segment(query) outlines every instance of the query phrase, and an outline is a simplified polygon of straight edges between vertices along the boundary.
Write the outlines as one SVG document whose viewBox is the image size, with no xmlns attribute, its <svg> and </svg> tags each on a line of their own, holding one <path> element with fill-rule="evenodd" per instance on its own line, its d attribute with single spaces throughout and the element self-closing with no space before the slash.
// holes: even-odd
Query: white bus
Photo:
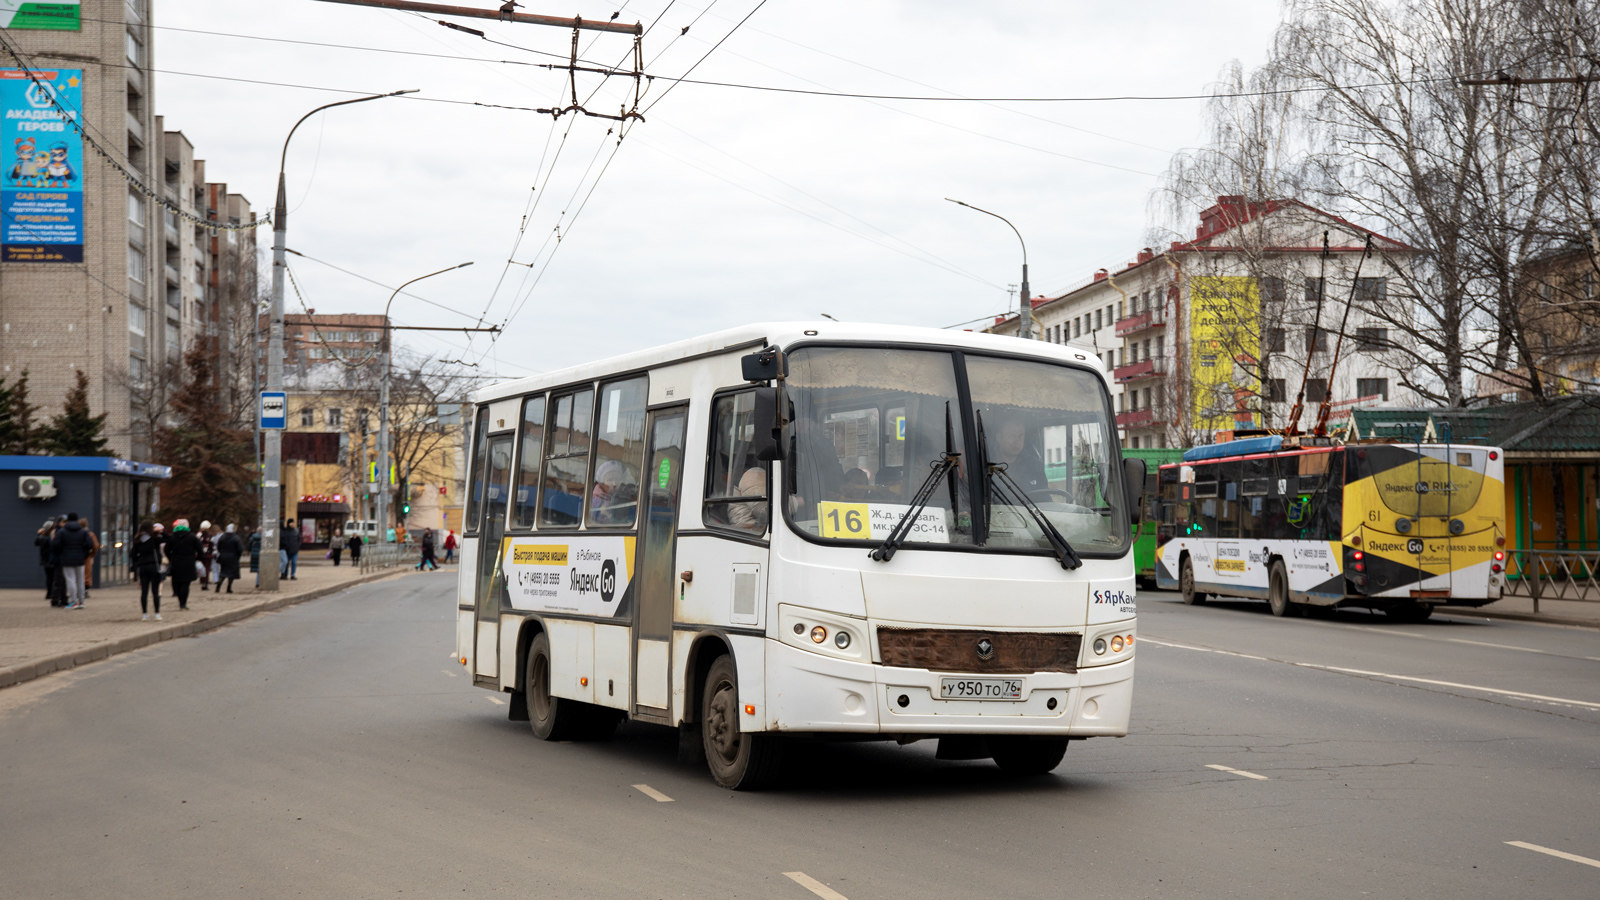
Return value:
<svg viewBox="0 0 1600 900">
<path fill-rule="evenodd" d="M 529 720 L 540 739 L 602 739 L 625 718 L 680 728 L 686 749 L 702 750 L 718 783 L 743 790 L 771 780 L 790 738 L 938 739 L 941 758 L 992 759 L 1008 772 L 1043 773 L 1060 763 L 1069 740 L 1127 734 L 1131 706 L 1135 612 L 1130 526 L 1144 481 L 1142 461 L 1121 459 L 1104 371 L 1095 357 L 1070 348 L 1000 336 L 889 326 L 779 323 L 749 326 L 483 389 L 477 394 L 458 598 L 457 656 L 479 686 L 510 694 L 511 718 Z"/>
</svg>

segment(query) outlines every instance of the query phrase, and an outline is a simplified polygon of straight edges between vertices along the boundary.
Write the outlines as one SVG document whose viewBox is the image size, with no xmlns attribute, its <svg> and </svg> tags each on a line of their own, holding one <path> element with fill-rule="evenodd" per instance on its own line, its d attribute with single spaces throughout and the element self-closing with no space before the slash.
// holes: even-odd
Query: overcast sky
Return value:
<svg viewBox="0 0 1600 900">
<path fill-rule="evenodd" d="M 416 350 L 481 363 L 484 372 L 514 378 L 751 321 L 818 317 L 942 327 L 1001 311 L 1020 275 L 1019 244 L 1003 223 L 943 201 L 955 197 L 1007 216 L 1027 240 L 1034 293 L 1055 293 L 1134 256 L 1151 226 L 1148 198 L 1172 155 L 1202 137 L 1201 101 L 1045 103 L 914 102 L 816 97 L 687 84 L 676 86 L 617 149 L 613 122 L 466 105 L 547 107 L 562 101 L 568 75 L 530 66 L 569 52 L 571 30 L 458 19 L 519 50 L 446 29 L 426 17 L 310 0 L 155 0 L 156 111 L 194 143 L 208 173 L 270 212 L 281 141 L 301 114 L 349 94 L 173 74 L 180 72 L 372 93 L 415 88 L 419 99 L 387 99 L 322 113 L 300 129 L 288 154 L 289 247 L 390 286 L 461 261 L 476 265 L 417 284 L 415 293 L 441 306 L 400 298 L 396 320 L 421 325 L 506 324 L 500 340 L 409 334 Z M 1113 3 L 923 0 L 769 0 L 690 76 L 703 80 L 862 93 L 1010 97 L 1201 94 L 1231 59 L 1258 64 L 1279 16 L 1279 0 Z M 647 72 L 681 76 L 760 0 L 629 0 L 617 21 L 659 22 L 643 41 Z M 312 261 L 290 257 L 307 304 L 320 312 L 381 312 L 388 291 Z M 632 81 L 579 75 L 580 99 L 599 87 L 590 109 L 615 113 Z M 629 57 L 631 37 L 584 32 L 581 56 L 614 64 Z M 524 11 L 605 19 L 619 7 L 590 0 L 538 0 Z M 656 81 L 643 105 L 662 97 L 671 83 Z M 337 49 L 240 36 L 345 45 Z M 452 0 L 460 5 L 498 6 L 498 0 Z"/>
</svg>

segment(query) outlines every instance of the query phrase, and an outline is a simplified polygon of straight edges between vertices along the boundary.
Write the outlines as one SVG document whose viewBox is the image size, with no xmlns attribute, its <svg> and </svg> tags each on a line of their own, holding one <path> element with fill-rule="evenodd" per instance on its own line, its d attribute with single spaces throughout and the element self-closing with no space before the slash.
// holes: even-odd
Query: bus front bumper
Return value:
<svg viewBox="0 0 1600 900">
<path fill-rule="evenodd" d="M 1074 673 L 1046 672 L 1006 676 L 896 668 L 823 656 L 769 640 L 767 646 L 765 730 L 782 732 L 916 734 L 1035 734 L 1077 737 L 1126 735 L 1130 719 L 1134 660 L 1081 669 Z M 940 679 L 965 674 L 975 678 L 1014 678 L 1022 681 L 1022 700 L 940 700 Z"/>
</svg>

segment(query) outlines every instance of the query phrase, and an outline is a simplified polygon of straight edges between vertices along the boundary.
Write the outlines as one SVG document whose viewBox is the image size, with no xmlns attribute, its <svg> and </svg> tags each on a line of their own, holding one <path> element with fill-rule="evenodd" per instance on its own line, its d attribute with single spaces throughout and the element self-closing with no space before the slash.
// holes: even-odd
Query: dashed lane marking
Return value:
<svg viewBox="0 0 1600 900">
<path fill-rule="evenodd" d="M 445 674 L 450 677 L 458 677 L 457 674 L 448 670 L 440 670 Z"/>
<path fill-rule="evenodd" d="M 1506 844 L 1563 859 L 1595 867 L 1600 869 L 1600 860 L 1593 859 L 1522 841 L 1507 841 Z"/>
<path fill-rule="evenodd" d="M 496 705 L 505 705 L 505 702 L 498 698 L 494 697 L 486 697 L 490 702 Z"/>
<path fill-rule="evenodd" d="M 1270 777 L 1217 764 L 1207 764 L 1206 767 L 1215 770 L 1221 771 L 1255 780 L 1270 780 Z"/>
<path fill-rule="evenodd" d="M 846 897 L 813 878 L 802 872 L 788 872 L 784 875 L 810 891 L 817 896 L 829 900 L 849 900 Z"/>
<path fill-rule="evenodd" d="M 645 784 L 636 784 L 631 786 L 658 802 L 675 802 L 672 798 L 657 790 Z"/>
<path fill-rule="evenodd" d="M 1261 657 L 1232 651 L 1161 640 L 1141 635 L 1142 642 L 1163 646 L 1217 654 L 1259 661 L 1277 662 L 1303 668 L 1374 678 L 1431 685 L 1558 704 L 1562 704 L 1592 709 L 1600 709 L 1600 703 L 1453 682 L 1387 673 Z"/>
</svg>

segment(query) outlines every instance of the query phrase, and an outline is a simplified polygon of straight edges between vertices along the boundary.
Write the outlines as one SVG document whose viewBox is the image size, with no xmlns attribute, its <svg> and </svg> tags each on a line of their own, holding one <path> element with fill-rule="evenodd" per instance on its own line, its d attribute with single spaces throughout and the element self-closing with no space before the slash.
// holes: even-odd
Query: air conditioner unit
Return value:
<svg viewBox="0 0 1600 900">
<path fill-rule="evenodd" d="M 54 498 L 57 492 L 53 477 L 47 476 L 20 476 L 19 481 L 19 497 L 25 499 L 45 499 Z"/>
</svg>

